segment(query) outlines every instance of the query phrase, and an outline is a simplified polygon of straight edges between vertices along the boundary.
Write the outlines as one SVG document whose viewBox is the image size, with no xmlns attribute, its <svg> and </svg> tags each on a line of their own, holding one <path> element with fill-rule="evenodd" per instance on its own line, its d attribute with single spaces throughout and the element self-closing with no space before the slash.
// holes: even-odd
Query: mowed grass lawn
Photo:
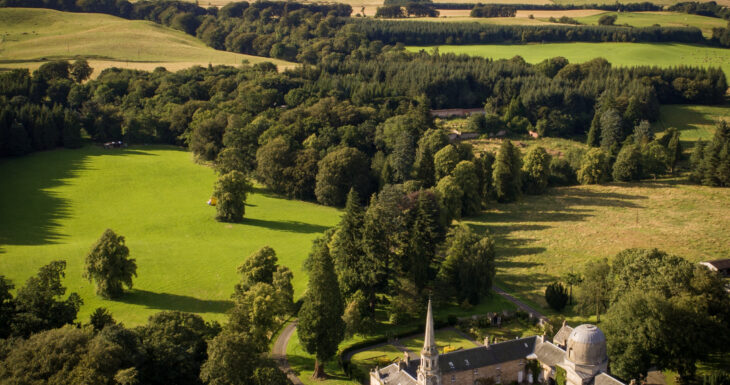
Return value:
<svg viewBox="0 0 730 385">
<path fill-rule="evenodd" d="M 221 64 L 239 66 L 245 59 L 252 64 L 267 61 L 277 64 L 281 69 L 291 67 L 294 63 L 273 59 L 216 50 L 207 46 L 200 40 L 183 32 L 148 21 L 124 19 L 104 14 L 90 13 L 69 13 L 46 9 L 4 8 L 0 10 L 1 39 L 0 46 L 0 67 L 11 68 L 36 68 L 47 60 L 58 59 L 88 58 L 96 76 L 104 68 L 115 67 L 151 70 L 161 65 L 169 70 L 176 70 L 196 65 Z"/>
<path fill-rule="evenodd" d="M 635 183 L 615 183 L 599 185 L 552 188 L 544 195 L 523 197 L 516 203 L 494 205 L 480 216 L 465 221 L 479 231 L 490 231 L 496 239 L 497 282 L 507 291 L 529 301 L 547 311 L 543 293 L 546 286 L 571 271 L 580 272 L 587 261 L 608 258 L 627 248 L 657 248 L 683 257 L 694 262 L 730 257 L 730 189 L 713 188 L 687 184 L 683 178 Z"/>
<path fill-rule="evenodd" d="M 643 65 L 667 67 L 681 65 L 688 65 L 706 67 L 720 67 L 725 71 L 726 75 L 730 74 L 730 50 L 705 46 L 671 43 L 577 43 L 557 43 L 514 45 L 442 45 L 437 47 L 440 53 L 452 53 L 486 57 L 494 59 L 508 59 L 518 55 L 523 57 L 528 63 L 537 63 L 548 58 L 562 56 L 566 58 L 572 63 L 581 63 L 601 56 L 616 66 L 639 66 Z M 430 52 L 434 47 L 426 47 L 408 46 L 407 50 L 416 52 L 424 49 Z"/>
<path fill-rule="evenodd" d="M 293 270 L 295 294 L 298 299 L 306 288 L 307 279 L 301 267 L 310 250 L 312 240 L 326 229 L 338 223 L 340 214 L 336 209 L 305 202 L 283 199 L 258 190 L 249 197 L 245 221 L 240 224 L 224 224 L 214 220 L 215 208 L 207 205 L 216 177 L 212 169 L 194 163 L 190 152 L 167 146 L 136 146 L 121 150 L 104 150 L 94 145 L 76 150 L 59 150 L 35 153 L 21 158 L 0 160 L 0 178 L 4 181 L 0 193 L 0 273 L 11 279 L 18 288 L 43 265 L 53 260 L 62 259 L 68 262 L 64 283 L 69 292 L 78 292 L 85 301 L 77 319 L 87 323 L 89 314 L 97 307 L 107 307 L 117 320 L 131 326 L 146 322 L 149 316 L 161 310 L 176 310 L 197 313 L 209 320 L 225 320 L 224 312 L 231 306 L 230 297 L 238 279 L 236 268 L 253 252 L 267 244 L 276 250 L 280 263 Z M 134 290 L 113 302 L 96 297 L 94 285 L 82 278 L 85 255 L 107 227 L 126 237 L 131 258 L 136 258 L 138 276 L 134 281 Z"/>
</svg>

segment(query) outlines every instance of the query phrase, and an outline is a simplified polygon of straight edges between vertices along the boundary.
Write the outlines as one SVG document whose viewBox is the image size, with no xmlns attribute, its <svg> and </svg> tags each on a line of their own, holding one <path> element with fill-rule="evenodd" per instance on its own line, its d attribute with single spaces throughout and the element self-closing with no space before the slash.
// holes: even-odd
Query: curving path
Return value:
<svg viewBox="0 0 730 385">
<path fill-rule="evenodd" d="M 286 351 L 288 343 L 296 328 L 296 320 L 286 325 L 278 336 L 274 344 L 271 354 L 272 358 L 276 361 L 277 365 L 281 371 L 285 373 L 290 380 L 295 385 L 304 385 L 291 368 L 286 355 Z"/>
<path fill-rule="evenodd" d="M 516 305 L 520 309 L 526 312 L 539 320 L 543 320 L 547 321 L 549 319 L 545 315 L 536 310 L 530 306 L 519 300 L 496 285 L 494 285 L 493 288 L 495 292 Z"/>
<path fill-rule="evenodd" d="M 294 385 L 304 385 L 289 365 L 286 353 L 288 343 L 296 328 L 296 320 L 286 325 L 278 336 L 274 344 L 271 354 L 272 358 L 276 361 L 279 369 L 287 375 Z M 547 317 L 538 311 L 506 292 L 495 284 L 492 289 L 498 294 L 513 303 L 522 310 L 541 320 L 547 320 Z M 413 353 L 409 351 L 403 346 L 397 343 L 389 342 L 384 342 L 359 349 L 354 351 L 348 352 L 344 358 L 346 360 L 350 360 L 353 355 L 363 351 L 369 350 L 379 346 L 388 345 L 392 345 L 413 357 Z M 479 342 L 471 341 L 477 344 Z"/>
</svg>

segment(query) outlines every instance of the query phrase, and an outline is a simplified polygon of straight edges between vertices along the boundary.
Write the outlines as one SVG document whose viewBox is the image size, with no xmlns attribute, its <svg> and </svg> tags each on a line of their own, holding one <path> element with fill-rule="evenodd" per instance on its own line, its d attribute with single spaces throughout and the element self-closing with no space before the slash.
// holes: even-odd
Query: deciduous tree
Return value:
<svg viewBox="0 0 730 385">
<path fill-rule="evenodd" d="M 132 278 L 137 276 L 137 270 L 136 259 L 129 259 L 129 250 L 125 243 L 125 238 L 108 228 L 93 246 L 86 258 L 84 277 L 88 280 L 96 282 L 97 294 L 105 298 L 118 298 L 123 292 L 123 285 L 131 289 L 133 284 Z"/>
</svg>

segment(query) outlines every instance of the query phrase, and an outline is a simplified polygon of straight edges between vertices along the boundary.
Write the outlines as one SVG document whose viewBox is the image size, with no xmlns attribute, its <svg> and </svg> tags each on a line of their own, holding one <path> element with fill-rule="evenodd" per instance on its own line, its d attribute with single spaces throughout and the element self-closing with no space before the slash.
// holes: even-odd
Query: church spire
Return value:
<svg viewBox="0 0 730 385">
<path fill-rule="evenodd" d="M 427 313 L 426 326 L 425 331 L 424 344 L 422 352 L 425 355 L 431 355 L 438 354 L 437 347 L 435 342 L 434 329 L 434 325 L 431 298 L 429 298 Z"/>
<path fill-rule="evenodd" d="M 441 374 L 439 369 L 438 360 L 439 359 L 438 350 L 435 340 L 433 314 L 431 300 L 429 299 L 427 312 L 426 327 L 424 339 L 424 345 L 421 354 L 421 363 L 418 369 L 417 382 L 420 385 L 441 385 Z"/>
</svg>

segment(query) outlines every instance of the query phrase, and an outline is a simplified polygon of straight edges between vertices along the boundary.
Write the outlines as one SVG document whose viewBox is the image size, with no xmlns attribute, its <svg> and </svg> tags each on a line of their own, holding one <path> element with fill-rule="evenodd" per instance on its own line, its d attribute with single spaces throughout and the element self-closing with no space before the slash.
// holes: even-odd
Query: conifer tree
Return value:
<svg viewBox="0 0 730 385">
<path fill-rule="evenodd" d="M 479 157 L 475 158 L 474 163 L 475 163 L 479 180 L 479 192 L 482 203 L 482 208 L 486 208 L 488 201 L 494 199 L 494 192 L 492 176 L 492 170 L 495 159 L 494 153 L 488 152 L 482 152 Z"/>
<path fill-rule="evenodd" d="M 670 172 L 674 173 L 675 168 L 678 162 L 678 161 L 682 159 L 683 148 L 680 139 L 680 132 L 676 128 L 670 127 L 668 130 L 667 135 L 670 135 L 670 139 L 667 145 L 668 154 L 669 156 L 668 160 L 669 164 Z"/>
<path fill-rule="evenodd" d="M 623 137 L 622 130 L 623 123 L 620 115 L 617 110 L 611 108 L 602 113 L 600 120 L 601 134 L 601 148 L 614 154 L 618 152 L 620 143 Z"/>
<path fill-rule="evenodd" d="M 332 257 L 340 286 L 345 297 L 349 297 L 356 291 L 372 285 L 370 274 L 373 270 L 368 266 L 363 246 L 364 209 L 360 206 L 358 193 L 352 188 L 347 196 L 345 210 L 332 241 Z"/>
<path fill-rule="evenodd" d="M 690 159 L 690 163 L 692 168 L 690 175 L 690 180 L 696 183 L 701 183 L 704 173 L 703 168 L 703 159 L 706 143 L 700 140 L 695 143 Z"/>
<path fill-rule="evenodd" d="M 591 122 L 590 128 L 587 136 L 587 140 L 586 144 L 591 147 L 598 147 L 600 144 L 601 135 L 600 122 L 600 118 L 601 114 L 597 110 Z"/>
<path fill-rule="evenodd" d="M 303 304 L 299 313 L 298 332 L 299 339 L 305 350 L 316 357 L 313 378 L 325 378 L 323 363 L 332 358 L 337 351 L 338 346 L 344 337 L 345 329 L 345 324 L 342 318 L 344 311 L 344 306 L 326 239 L 320 238 L 315 240 L 310 258 L 310 270 L 308 287 L 303 300 Z"/>
<path fill-rule="evenodd" d="M 493 167 L 493 181 L 496 195 L 498 202 L 511 202 L 517 199 L 520 195 L 522 182 L 521 179 L 521 170 L 522 166 L 519 151 L 509 140 L 504 140 L 501 145 L 496 157 Z"/>
<path fill-rule="evenodd" d="M 439 237 L 437 226 L 429 210 L 429 200 L 425 193 L 421 192 L 417 199 L 414 219 L 410 229 L 410 236 L 408 242 L 408 253 L 410 261 L 411 273 L 414 284 L 419 292 L 424 289 L 426 285 L 432 276 L 431 265 L 438 247 Z"/>
</svg>

